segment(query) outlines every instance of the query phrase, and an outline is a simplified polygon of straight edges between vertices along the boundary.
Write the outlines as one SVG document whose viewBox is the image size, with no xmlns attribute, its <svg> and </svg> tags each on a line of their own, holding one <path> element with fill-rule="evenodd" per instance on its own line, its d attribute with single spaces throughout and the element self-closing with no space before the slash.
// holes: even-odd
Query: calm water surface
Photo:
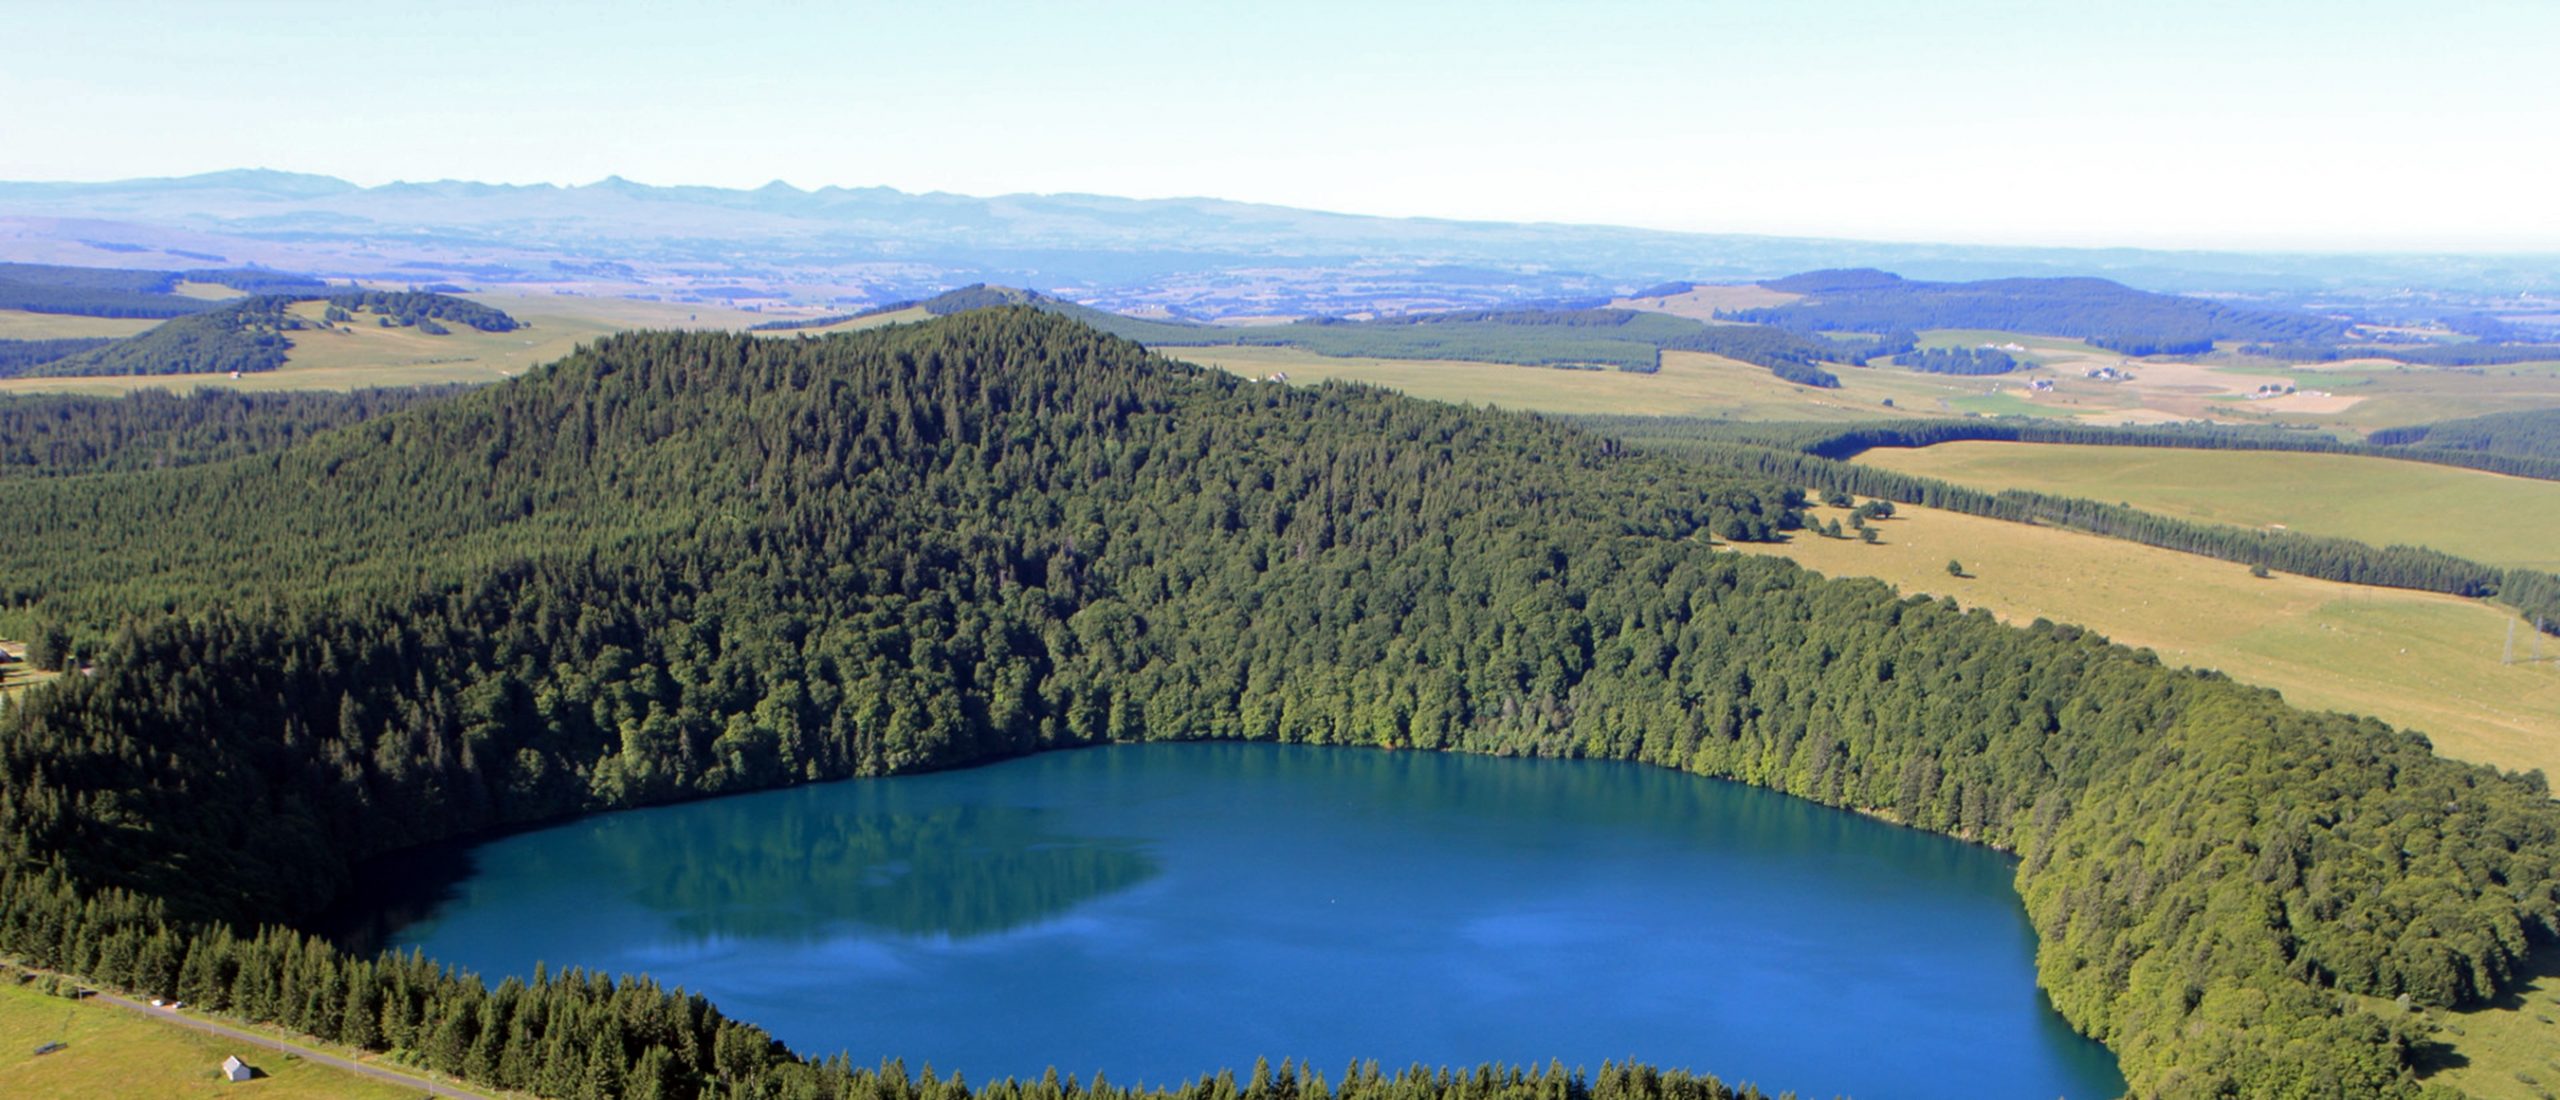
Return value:
<svg viewBox="0 0 2560 1100">
<path fill-rule="evenodd" d="M 2031 936 L 2001 855 L 1748 788 L 1635 765 L 1229 744 L 1172 744 L 1054 753 L 961 772 L 838 783 L 610 815 L 384 866 L 364 905 L 395 945 L 490 975 L 529 975 L 535 963 L 641 973 L 702 993 L 808 1054 L 848 1051 L 861 1064 L 893 1056 L 979 1081 L 1049 1068 L 1158 1084 L 1292 1056 L 1332 1073 L 1356 1059 L 1447 1065 L 1645 1060 L 1814 1096 L 2097 1097 L 2122 1091 L 2112 1055 L 2066 1028 L 2033 987 Z"/>
</svg>

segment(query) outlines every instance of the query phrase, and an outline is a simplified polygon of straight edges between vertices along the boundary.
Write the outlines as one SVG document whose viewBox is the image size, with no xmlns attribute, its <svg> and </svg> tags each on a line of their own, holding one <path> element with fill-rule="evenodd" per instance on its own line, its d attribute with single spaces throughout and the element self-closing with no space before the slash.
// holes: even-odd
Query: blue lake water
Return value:
<svg viewBox="0 0 2560 1100">
<path fill-rule="evenodd" d="M 894 1056 L 974 1081 L 1059 1071 L 1160 1084 L 1290 1056 L 1329 1072 L 1368 1058 L 1387 1066 L 1644 1060 L 1813 1096 L 2096 1097 L 2123 1091 L 2112 1054 L 2067 1029 L 2033 987 L 2033 938 L 2010 884 L 2014 865 L 1997 853 L 1748 788 L 1636 765 L 1233 744 L 1162 744 L 1052 753 L 964 771 L 822 785 L 602 816 L 384 866 L 412 897 L 370 902 L 394 923 L 386 941 L 489 976 L 529 975 L 536 962 L 651 975 L 701 993 L 809 1055 L 844 1051 L 865 1065 Z"/>
</svg>

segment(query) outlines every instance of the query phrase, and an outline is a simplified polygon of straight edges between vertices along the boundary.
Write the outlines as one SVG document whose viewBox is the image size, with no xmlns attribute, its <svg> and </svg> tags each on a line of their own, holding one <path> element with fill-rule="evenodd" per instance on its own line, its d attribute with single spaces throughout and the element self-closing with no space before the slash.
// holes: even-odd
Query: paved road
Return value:
<svg viewBox="0 0 2560 1100">
<path fill-rule="evenodd" d="M 490 1096 L 377 1065 L 360 1062 L 312 1049 L 289 1044 L 257 1032 L 235 1027 L 180 1011 L 152 1007 L 148 1004 L 101 991 L 90 998 L 261 1048 L 292 1054 L 304 1061 L 332 1067 L 416 1091 L 421 1095 L 462 1100 L 493 1100 Z"/>
</svg>

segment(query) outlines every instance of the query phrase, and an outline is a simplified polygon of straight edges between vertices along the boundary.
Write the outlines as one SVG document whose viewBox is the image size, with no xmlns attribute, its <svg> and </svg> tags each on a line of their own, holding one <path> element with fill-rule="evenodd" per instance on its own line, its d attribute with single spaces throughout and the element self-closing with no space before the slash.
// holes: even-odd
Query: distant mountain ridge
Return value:
<svg viewBox="0 0 2560 1100">
<path fill-rule="evenodd" d="M 1277 302 L 1293 313 L 1329 312 L 1385 300 L 1409 310 L 1478 308 L 1535 299 L 1617 294 L 1672 280 L 1740 283 L 1822 268 L 1884 267 L 1924 280 L 2096 274 L 2148 290 L 2262 293 L 2419 286 L 2472 290 L 2560 292 L 2560 256 L 2292 255 L 1906 244 L 1667 232 L 1623 227 L 1372 217 L 1206 198 L 1135 199 L 1083 194 L 973 196 L 872 187 L 801 189 L 777 181 L 755 189 L 647 185 L 615 177 L 573 187 L 446 180 L 363 186 L 327 176 L 255 169 L 102 183 L 0 182 L 0 259 L 110 265 L 152 250 L 345 277 L 535 283 L 605 279 L 682 295 L 693 285 L 759 285 L 781 300 L 871 305 L 977 282 L 1031 285 L 1110 308 L 1165 306 L 1222 316 Z"/>
</svg>

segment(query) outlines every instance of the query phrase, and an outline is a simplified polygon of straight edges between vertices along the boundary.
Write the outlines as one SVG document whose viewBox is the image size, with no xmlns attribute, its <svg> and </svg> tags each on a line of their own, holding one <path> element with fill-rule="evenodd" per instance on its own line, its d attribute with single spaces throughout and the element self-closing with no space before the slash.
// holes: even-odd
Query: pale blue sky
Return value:
<svg viewBox="0 0 2560 1100">
<path fill-rule="evenodd" d="M 1366 213 L 1628 224 L 1661 228 L 1902 239 L 2164 246 L 2560 250 L 2560 3 L 2552 0 L 2237 0 L 1668 3 L 951 3 L 748 5 L 439 2 L 431 5 L 0 0 L 0 179 L 108 179 L 256 166 L 331 174 L 365 183 L 443 178 L 573 183 L 616 174 L 651 183 L 870 185 L 974 193 L 1079 191 L 1137 196 L 1206 195 Z"/>
</svg>

